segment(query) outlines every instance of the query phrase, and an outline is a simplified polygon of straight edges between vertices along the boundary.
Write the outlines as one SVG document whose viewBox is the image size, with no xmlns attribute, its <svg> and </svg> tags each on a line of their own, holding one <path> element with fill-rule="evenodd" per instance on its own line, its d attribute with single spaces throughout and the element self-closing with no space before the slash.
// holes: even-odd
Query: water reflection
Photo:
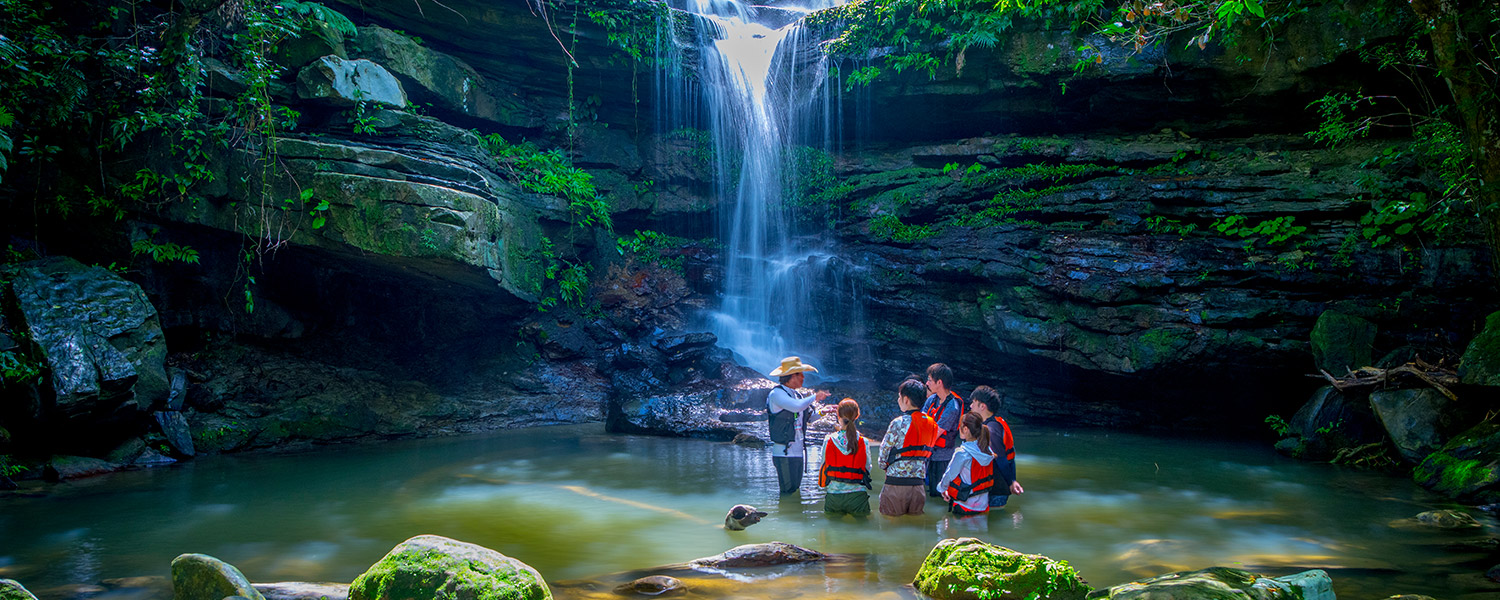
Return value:
<svg viewBox="0 0 1500 600">
<path fill-rule="evenodd" d="M 1500 591 L 1482 579 L 1486 551 L 1452 547 L 1456 541 L 1497 535 L 1493 519 L 1482 532 L 1459 534 L 1390 525 L 1442 504 L 1404 479 L 1284 460 L 1261 446 L 1095 434 L 1055 435 L 1032 429 L 1018 435 L 1019 468 L 1029 492 L 987 517 L 957 519 L 932 501 L 923 517 L 829 518 L 813 481 L 814 450 L 801 496 L 777 496 L 774 470 L 765 451 L 706 441 L 603 434 L 597 425 L 507 432 L 480 438 L 417 441 L 329 450 L 315 454 L 211 458 L 172 469 L 120 474 L 52 488 L 50 498 L 0 497 L 0 576 L 18 579 L 48 600 L 72 598 L 67 586 L 136 575 L 167 575 L 171 559 L 182 552 L 204 552 L 234 563 L 253 580 L 350 581 L 402 539 L 428 532 L 488 546 L 537 567 L 568 599 L 608 593 L 630 573 L 716 554 L 738 544 L 779 540 L 850 557 L 821 567 L 757 573 L 687 574 L 707 597 L 910 597 L 906 585 L 933 544 L 945 537 L 975 537 L 1028 552 L 1066 559 L 1097 586 L 1173 571 L 1225 564 L 1280 574 L 1311 568 L 1330 569 L 1340 598 L 1384 598 L 1394 592 L 1424 593 L 1448 600 Z M 722 529 L 724 512 L 740 502 L 771 513 L 763 522 L 741 533 Z"/>
</svg>

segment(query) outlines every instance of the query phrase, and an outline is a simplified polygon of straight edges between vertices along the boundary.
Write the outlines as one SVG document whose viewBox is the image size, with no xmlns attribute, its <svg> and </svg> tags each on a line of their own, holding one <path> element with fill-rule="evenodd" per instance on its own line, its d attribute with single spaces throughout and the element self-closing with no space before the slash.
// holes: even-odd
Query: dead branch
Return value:
<svg viewBox="0 0 1500 600">
<path fill-rule="evenodd" d="M 1342 391 L 1349 389 L 1388 384 L 1398 375 L 1410 375 L 1441 392 L 1451 400 L 1458 400 L 1457 396 L 1448 386 L 1459 384 L 1459 379 L 1453 370 L 1440 366 L 1434 366 L 1417 358 L 1407 364 L 1387 369 L 1372 367 L 1364 367 L 1351 371 L 1343 377 L 1335 377 L 1325 370 L 1319 369 L 1320 375 L 1310 375 L 1314 377 L 1321 377 L 1336 389 Z"/>
</svg>

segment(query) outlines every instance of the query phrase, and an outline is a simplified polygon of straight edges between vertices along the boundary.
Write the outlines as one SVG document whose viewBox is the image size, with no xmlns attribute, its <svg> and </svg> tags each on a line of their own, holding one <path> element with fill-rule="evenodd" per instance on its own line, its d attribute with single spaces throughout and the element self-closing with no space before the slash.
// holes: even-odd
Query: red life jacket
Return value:
<svg viewBox="0 0 1500 600">
<path fill-rule="evenodd" d="M 997 422 L 1000 426 L 1003 433 L 1002 441 L 1003 456 L 997 453 L 997 457 L 1006 460 L 1014 461 L 1016 454 L 1012 434 L 1007 422 L 996 415 L 991 415 L 990 420 Z M 991 440 L 991 450 L 995 445 L 995 440 Z"/>
<path fill-rule="evenodd" d="M 900 448 L 891 454 L 890 463 L 905 459 L 912 459 L 925 460 L 929 458 L 939 430 L 931 417 L 919 410 L 910 413 L 911 421 Z"/>
<path fill-rule="evenodd" d="M 938 448 L 957 447 L 958 435 L 956 430 L 950 432 L 938 427 L 937 436 L 934 447 Z M 943 408 L 947 405 L 948 401 L 944 399 L 926 410 L 926 414 L 936 422 L 941 416 Z M 967 407 L 962 398 L 955 392 L 950 391 L 951 399 L 956 402 L 959 407 L 959 423 L 961 423 Z"/>
<path fill-rule="evenodd" d="M 962 473 L 947 484 L 948 497 L 958 501 L 967 500 L 975 494 L 986 492 L 993 488 L 994 481 L 993 472 L 994 460 L 987 464 L 981 465 L 978 460 L 971 458 L 969 467 L 970 483 L 966 484 L 962 482 Z"/>
<path fill-rule="evenodd" d="M 826 487 L 830 481 L 837 480 L 860 484 L 868 489 L 872 487 L 868 464 L 865 441 L 862 437 L 858 438 L 857 447 L 852 455 L 839 451 L 832 438 L 825 439 L 823 464 L 819 471 L 819 487 Z"/>
</svg>

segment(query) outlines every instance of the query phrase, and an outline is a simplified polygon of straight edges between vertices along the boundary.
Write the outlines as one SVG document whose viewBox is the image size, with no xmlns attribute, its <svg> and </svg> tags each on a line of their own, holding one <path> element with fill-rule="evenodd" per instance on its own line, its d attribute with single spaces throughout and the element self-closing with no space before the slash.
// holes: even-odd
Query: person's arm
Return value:
<svg viewBox="0 0 1500 600">
<path fill-rule="evenodd" d="M 948 495 L 947 489 L 949 483 L 962 474 L 963 469 L 967 468 L 970 461 L 969 455 L 965 451 L 959 450 L 952 458 L 948 464 L 946 469 L 942 476 L 938 481 L 938 488 L 939 492 L 945 500 L 953 501 Z"/>
<path fill-rule="evenodd" d="M 796 413 L 800 413 L 809 407 L 816 399 L 816 394 L 810 394 L 805 397 L 797 398 L 787 393 L 783 387 L 778 386 L 772 390 L 768 396 L 768 402 L 774 409 L 784 410 Z"/>
<path fill-rule="evenodd" d="M 879 456 L 879 463 L 882 469 L 888 469 L 889 467 L 892 454 L 898 449 L 905 437 L 905 428 L 899 426 L 899 417 L 892 421 L 882 441 Z"/>
</svg>

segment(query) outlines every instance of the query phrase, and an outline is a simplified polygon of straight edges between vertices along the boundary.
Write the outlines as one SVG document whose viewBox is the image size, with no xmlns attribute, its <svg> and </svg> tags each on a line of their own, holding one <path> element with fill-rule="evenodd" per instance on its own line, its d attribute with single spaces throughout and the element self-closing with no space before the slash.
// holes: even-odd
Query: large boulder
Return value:
<svg viewBox="0 0 1500 600">
<path fill-rule="evenodd" d="M 466 63 L 446 54 L 429 49 L 407 35 L 377 26 L 360 27 L 357 58 L 369 59 L 388 69 L 401 83 L 412 102 L 431 106 L 437 109 L 512 127 L 536 127 L 542 122 L 537 111 L 514 97 L 495 94 L 488 79 Z"/>
<path fill-rule="evenodd" d="M 1211 567 L 1197 571 L 1173 573 L 1132 582 L 1092 592 L 1087 597 L 1091 599 L 1134 600 L 1169 599 L 1174 600 L 1335 600 L 1331 579 L 1324 571 L 1314 570 L 1276 578 L 1268 578 L 1242 570 L 1225 567 Z"/>
<path fill-rule="evenodd" d="M 1373 364 L 1373 346 L 1377 330 L 1376 325 L 1363 318 L 1329 310 L 1322 313 L 1318 318 L 1311 333 L 1312 349 L 1317 367 L 1336 376 L 1341 376 L 1352 370 Z"/>
<path fill-rule="evenodd" d="M 1410 463 L 1419 462 L 1440 448 L 1455 434 L 1459 432 L 1464 420 L 1460 417 L 1457 403 L 1433 388 L 1408 389 L 1376 391 L 1371 394 L 1370 403 L 1403 457 Z"/>
<path fill-rule="evenodd" d="M 9 579 L 0 579 L 0 600 L 38 600 L 34 595 L 17 581 Z"/>
<path fill-rule="evenodd" d="M 19 264 L 10 281 L 20 321 L 19 326 L 39 348 L 51 373 L 55 399 L 49 414 L 38 414 L 33 417 L 62 420 L 88 420 L 106 418 L 124 412 L 146 410 L 167 400 L 168 383 L 164 363 L 167 350 L 157 312 L 139 286 L 106 269 L 84 265 L 68 257 L 53 257 Z"/>
<path fill-rule="evenodd" d="M 297 88 L 299 97 L 306 100 L 315 100 L 342 107 L 352 107 L 365 102 L 388 108 L 403 109 L 407 104 L 407 96 L 399 81 L 385 68 L 369 60 L 347 60 L 331 55 L 322 57 L 302 69 L 297 76 Z"/>
<path fill-rule="evenodd" d="M 1291 456 L 1309 460 L 1328 460 L 1340 449 L 1357 447 L 1385 439 L 1385 429 L 1370 408 L 1369 403 L 1364 395 L 1351 397 L 1330 386 L 1324 386 L 1313 393 L 1309 399 L 1289 421 L 1291 443 L 1278 443 L 1276 447 Z"/>
<path fill-rule="evenodd" d="M 1463 383 L 1477 385 L 1500 386 L 1500 312 L 1494 312 L 1486 318 L 1484 329 L 1470 343 L 1460 360 L 1459 373 Z"/>
<path fill-rule="evenodd" d="M 349 600 L 537 600 L 552 598 L 548 585 L 535 569 L 519 561 L 487 548 L 435 535 L 422 535 L 403 541 L 350 585 Z"/>
<path fill-rule="evenodd" d="M 1092 589 L 1078 573 L 1065 564 L 1040 555 L 1025 554 L 973 538 L 946 539 L 937 545 L 923 562 L 913 583 L 920 592 L 932 598 L 962 600 L 995 599 L 1016 600 L 1035 598 L 1040 600 L 1055 599 L 1083 599 Z"/>
<path fill-rule="evenodd" d="M 266 600 L 237 568 L 214 557 L 202 554 L 182 554 L 172 561 L 173 600 L 220 600 L 229 596 L 238 596 L 252 600 Z"/>
<path fill-rule="evenodd" d="M 1455 437 L 1442 448 L 1425 458 L 1413 472 L 1413 479 L 1420 485 L 1428 489 L 1466 503 L 1485 504 L 1500 502 L 1500 424 L 1485 423 L 1468 430 Z"/>
</svg>

